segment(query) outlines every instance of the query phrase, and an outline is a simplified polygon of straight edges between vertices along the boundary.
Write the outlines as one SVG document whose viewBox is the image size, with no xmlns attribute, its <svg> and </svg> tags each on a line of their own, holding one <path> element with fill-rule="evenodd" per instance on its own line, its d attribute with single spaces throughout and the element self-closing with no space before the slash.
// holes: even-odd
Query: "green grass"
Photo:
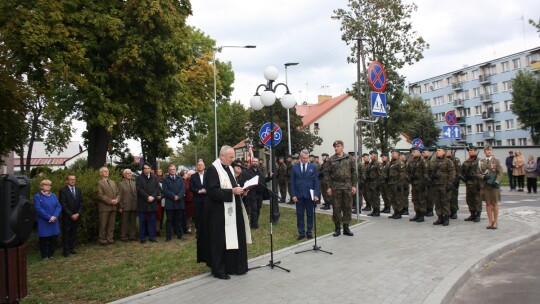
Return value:
<svg viewBox="0 0 540 304">
<path fill-rule="evenodd" d="M 187 234 L 184 240 L 174 240 L 166 243 L 163 236 L 158 238 L 159 242 L 141 244 L 137 242 L 124 243 L 116 241 L 114 245 L 102 246 L 95 244 L 81 245 L 77 248 L 78 254 L 65 258 L 61 256 L 62 250 L 59 248 L 54 259 L 42 261 L 37 248 L 37 240 L 33 239 L 28 242 L 28 295 L 21 303 L 101 303 L 115 300 L 209 272 L 209 270 L 204 263 L 196 264 L 196 240 L 193 234 Z M 295 209 L 280 208 L 281 216 L 279 224 L 273 226 L 274 251 L 299 243 L 297 238 Z M 252 231 L 253 245 L 248 245 L 248 255 L 250 259 L 268 253 L 270 249 L 268 205 L 264 205 L 259 219 L 260 229 Z M 325 235 L 334 230 L 331 215 L 319 214 L 317 218 L 318 235 Z"/>
</svg>

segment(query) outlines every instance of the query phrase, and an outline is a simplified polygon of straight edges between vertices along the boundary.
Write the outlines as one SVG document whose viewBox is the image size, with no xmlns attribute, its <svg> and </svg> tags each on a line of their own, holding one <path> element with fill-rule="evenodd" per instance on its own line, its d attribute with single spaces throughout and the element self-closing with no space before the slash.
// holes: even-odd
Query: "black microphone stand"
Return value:
<svg viewBox="0 0 540 304">
<path fill-rule="evenodd" d="M 281 261 L 274 262 L 273 245 L 273 221 L 272 217 L 273 211 L 273 206 L 272 201 L 270 201 L 270 260 L 268 264 L 253 267 L 247 269 L 250 270 L 257 269 L 265 267 L 269 267 L 272 269 L 275 267 L 279 268 L 287 272 L 290 272 L 290 270 L 285 268 L 278 265 L 276 265 L 281 263 Z M 264 183 L 259 180 L 259 181 L 258 185 L 263 187 L 264 188 L 269 192 L 271 196 L 271 200 L 275 199 L 275 197 L 279 197 L 279 195 L 272 190 L 267 187 Z M 243 172 L 252 178 L 253 178 L 253 175 L 252 175 L 244 169 Z"/>
<path fill-rule="evenodd" d="M 315 201 L 313 203 L 313 209 L 314 214 L 313 215 L 314 227 L 313 231 L 314 237 L 314 244 L 312 248 L 313 249 L 309 249 L 301 251 L 295 252 L 295 254 L 297 254 L 312 251 L 319 251 L 324 252 L 330 254 L 334 254 L 331 252 L 320 249 L 322 247 L 317 245 L 317 233 L 316 216 L 317 218 L 316 207 L 317 205 Z M 324 169 L 317 173 L 319 174 L 323 173 L 333 167 L 334 166 L 331 166 Z M 315 175 L 312 175 L 302 181 L 303 182 L 316 178 L 315 177 Z M 322 197 L 322 192 L 321 195 Z"/>
</svg>

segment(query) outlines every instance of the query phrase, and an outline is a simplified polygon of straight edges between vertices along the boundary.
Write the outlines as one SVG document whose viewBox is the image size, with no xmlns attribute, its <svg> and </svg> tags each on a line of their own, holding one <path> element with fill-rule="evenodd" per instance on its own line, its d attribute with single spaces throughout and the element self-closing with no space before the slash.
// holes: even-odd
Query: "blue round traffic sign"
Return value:
<svg viewBox="0 0 540 304">
<path fill-rule="evenodd" d="M 447 111 L 445 115 L 445 119 L 448 125 L 452 126 L 456 124 L 457 122 L 457 114 L 456 116 L 455 111 Z"/>
<path fill-rule="evenodd" d="M 272 132 L 273 134 L 273 146 L 275 146 L 281 142 L 282 138 L 282 131 L 278 124 L 273 123 L 273 128 L 271 128 L 271 124 L 269 122 L 264 124 L 261 128 L 259 132 L 259 135 L 262 143 L 266 146 L 271 146 L 272 142 Z"/>
<path fill-rule="evenodd" d="M 382 92 L 385 90 L 387 81 L 386 73 L 384 68 L 382 64 L 376 61 L 373 61 L 368 68 L 368 81 L 373 90 L 377 92 Z"/>
<path fill-rule="evenodd" d="M 418 147 L 416 148 L 422 149 L 424 148 L 423 141 L 419 138 L 417 138 L 412 141 L 413 148 L 414 147 Z"/>
</svg>

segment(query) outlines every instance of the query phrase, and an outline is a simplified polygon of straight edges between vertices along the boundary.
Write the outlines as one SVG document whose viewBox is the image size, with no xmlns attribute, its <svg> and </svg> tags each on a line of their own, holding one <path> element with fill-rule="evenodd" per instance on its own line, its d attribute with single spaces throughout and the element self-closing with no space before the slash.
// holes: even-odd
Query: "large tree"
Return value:
<svg viewBox="0 0 540 304">
<path fill-rule="evenodd" d="M 411 65 L 423 58 L 422 52 L 430 46 L 412 28 L 410 21 L 411 14 L 418 8 L 415 4 L 404 4 L 399 0 L 349 0 L 348 9 L 338 9 L 333 11 L 341 21 L 342 39 L 351 46 L 351 55 L 348 59 L 349 62 L 357 63 L 359 54 L 365 54 L 366 62 L 379 61 L 385 68 L 387 77 L 386 94 L 388 118 L 379 120 L 374 129 L 374 135 L 369 127 L 363 127 L 363 134 L 366 140 L 364 144 L 369 147 L 375 147 L 385 150 L 399 139 L 400 123 L 404 118 L 400 109 L 404 95 L 404 77 L 397 72 L 407 64 Z M 369 117 L 368 99 L 369 89 L 365 84 L 366 79 L 364 75 L 359 83 L 355 83 L 350 93 L 361 102 L 362 117 Z"/>
<path fill-rule="evenodd" d="M 512 86 L 513 89 L 512 94 L 513 99 L 512 110 L 518 117 L 521 125 L 524 129 L 529 129 L 533 142 L 537 145 L 540 141 L 540 112 L 539 108 L 540 100 L 540 78 L 530 72 L 519 71 L 516 77 L 514 78 Z"/>
<path fill-rule="evenodd" d="M 441 131 L 435 122 L 431 109 L 422 99 L 418 97 L 414 98 L 409 95 L 405 95 L 404 102 L 402 109 L 403 116 L 409 118 L 401 120 L 401 128 L 411 139 L 420 138 L 423 142 L 424 146 L 429 147 L 435 146 L 437 143 L 438 137 Z"/>
</svg>

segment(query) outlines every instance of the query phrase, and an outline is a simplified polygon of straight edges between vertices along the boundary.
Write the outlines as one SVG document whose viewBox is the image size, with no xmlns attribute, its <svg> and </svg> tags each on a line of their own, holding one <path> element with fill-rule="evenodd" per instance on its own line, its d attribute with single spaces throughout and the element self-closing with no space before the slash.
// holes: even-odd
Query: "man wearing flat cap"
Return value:
<svg viewBox="0 0 540 304">
<path fill-rule="evenodd" d="M 432 160 L 428 183 L 430 183 L 435 207 L 438 218 L 433 224 L 447 226 L 449 225 L 450 207 L 449 194 L 452 190 L 454 186 L 455 170 L 453 162 L 449 159 L 445 157 L 446 151 L 446 147 L 442 146 L 438 146 L 436 153 L 436 158 Z"/>
<path fill-rule="evenodd" d="M 380 206 L 381 184 L 382 180 L 381 165 L 378 159 L 378 150 L 370 150 L 370 160 L 365 169 L 366 183 L 366 192 L 365 190 L 367 196 L 366 201 L 370 202 L 372 208 L 372 212 L 367 216 L 380 216 Z"/>
<path fill-rule="evenodd" d="M 322 153 L 322 160 L 323 162 L 321 166 L 321 170 L 319 172 L 319 178 L 321 185 L 321 193 L 324 201 L 324 205 L 320 208 L 323 210 L 330 210 L 332 205 L 332 196 L 328 195 L 327 191 L 328 187 L 328 182 L 326 181 L 326 177 L 329 173 L 329 168 L 330 170 L 331 163 L 329 160 L 329 154 L 327 153 Z"/>
<path fill-rule="evenodd" d="M 333 220 L 335 224 L 335 228 L 334 237 L 341 235 L 341 223 L 343 223 L 343 234 L 349 236 L 353 236 L 353 233 L 350 231 L 349 226 L 351 220 L 352 200 L 352 195 L 356 194 L 357 175 L 354 160 L 343 152 L 344 146 L 343 141 L 337 139 L 333 144 L 335 154 L 330 157 L 331 166 L 327 178 L 328 186 L 327 193 L 332 197 L 334 205 L 333 212 Z"/>
<path fill-rule="evenodd" d="M 477 155 L 478 155 L 477 147 L 473 146 L 468 148 L 469 157 L 463 163 L 461 167 L 461 172 L 460 176 L 466 186 L 466 201 L 470 213 L 469 217 L 465 218 L 465 221 L 470 221 L 479 222 L 482 209 L 482 203 L 480 189 L 481 191 L 481 181 L 476 177 L 480 174 Z"/>
</svg>

